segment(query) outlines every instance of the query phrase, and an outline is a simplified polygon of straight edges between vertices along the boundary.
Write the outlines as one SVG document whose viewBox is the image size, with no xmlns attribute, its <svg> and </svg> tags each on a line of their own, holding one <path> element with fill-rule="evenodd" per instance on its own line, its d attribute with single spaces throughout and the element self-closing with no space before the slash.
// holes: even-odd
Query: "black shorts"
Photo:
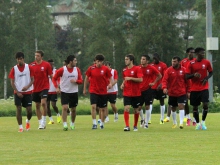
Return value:
<svg viewBox="0 0 220 165">
<path fill-rule="evenodd" d="M 91 105 L 94 104 L 98 105 L 97 106 L 97 107 L 102 108 L 107 107 L 107 94 L 105 95 L 100 95 L 92 93 L 90 93 L 90 101 Z"/>
<path fill-rule="evenodd" d="M 16 106 L 21 106 L 26 108 L 27 107 L 32 106 L 32 98 L 31 94 L 25 94 L 24 93 L 23 98 L 19 98 L 16 93 L 15 95 L 14 93 L 14 101 Z"/>
<path fill-rule="evenodd" d="M 148 105 L 152 104 L 153 96 L 153 90 L 150 88 L 146 90 L 141 92 L 141 95 L 140 106 L 143 106 L 143 104 Z"/>
<path fill-rule="evenodd" d="M 134 108 L 138 108 L 140 105 L 140 99 L 141 101 L 140 97 L 142 96 L 132 97 L 130 97 L 124 96 L 124 101 L 123 99 L 124 103 L 124 106 L 129 105 L 130 105 Z"/>
<path fill-rule="evenodd" d="M 116 102 L 116 97 L 117 99 L 116 94 L 107 94 L 107 102 L 108 100 L 111 104 L 115 104 Z"/>
<path fill-rule="evenodd" d="M 57 100 L 57 94 L 48 94 L 47 101 L 56 102 Z"/>
<path fill-rule="evenodd" d="M 155 99 L 159 100 L 167 98 L 166 94 L 163 93 L 163 90 L 161 90 L 153 89 L 153 99 Z"/>
<path fill-rule="evenodd" d="M 206 90 L 198 91 L 191 91 L 190 96 L 190 105 L 195 106 L 199 106 L 201 102 L 206 103 L 204 102 L 209 102 L 209 92 L 207 88 Z"/>
<path fill-rule="evenodd" d="M 45 89 L 40 92 L 33 92 L 32 95 L 32 100 L 35 102 L 41 102 L 41 99 L 49 97 L 48 96 L 48 89 Z"/>
<path fill-rule="evenodd" d="M 169 95 L 168 104 L 169 105 L 171 105 L 173 107 L 177 107 L 179 103 L 180 104 L 183 103 L 181 104 L 186 104 L 187 100 L 187 96 L 185 95 L 183 95 L 178 97 L 170 96 Z"/>
<path fill-rule="evenodd" d="M 72 108 L 77 106 L 78 104 L 78 92 L 76 93 L 69 93 L 61 92 L 61 104 L 64 105 L 68 104 L 70 109 L 71 108 Z"/>
</svg>

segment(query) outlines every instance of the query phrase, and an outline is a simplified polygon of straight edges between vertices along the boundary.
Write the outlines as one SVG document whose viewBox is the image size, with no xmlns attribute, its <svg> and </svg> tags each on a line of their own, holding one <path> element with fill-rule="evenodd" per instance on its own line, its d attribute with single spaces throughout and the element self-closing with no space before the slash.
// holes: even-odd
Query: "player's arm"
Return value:
<svg viewBox="0 0 220 165">
<path fill-rule="evenodd" d="M 88 79 L 87 74 L 85 77 L 83 90 L 83 94 L 86 95 L 86 92 L 88 83 Z"/>
<path fill-rule="evenodd" d="M 30 83 L 28 85 L 23 87 L 22 90 L 23 91 L 25 91 L 31 87 L 34 81 L 34 77 L 32 75 Z"/>
<path fill-rule="evenodd" d="M 136 82 L 142 82 L 143 80 L 143 78 L 142 77 L 138 78 L 130 77 L 125 77 L 125 81 L 130 81 L 128 80 Z"/>
<path fill-rule="evenodd" d="M 76 81 L 77 84 L 83 84 L 83 80 L 81 72 L 79 68 L 77 68 L 78 74 L 78 79 Z"/>
<path fill-rule="evenodd" d="M 203 85 L 207 82 L 210 77 L 212 77 L 213 73 L 213 71 L 209 72 L 208 71 L 208 76 L 203 79 L 202 82 Z"/>
<path fill-rule="evenodd" d="M 151 87 L 155 85 L 162 77 L 161 73 L 159 72 L 158 71 L 157 76 L 153 83 L 149 83 L 150 88 Z"/>
<path fill-rule="evenodd" d="M 168 70 L 166 70 L 166 73 L 165 71 L 164 76 L 162 80 L 162 85 L 163 93 L 166 94 L 168 93 L 168 88 L 167 90 L 168 84 L 168 76 L 169 78 L 168 74 Z"/>
<path fill-rule="evenodd" d="M 120 87 L 123 91 L 124 88 L 124 85 L 125 81 L 124 79 Z"/>
</svg>

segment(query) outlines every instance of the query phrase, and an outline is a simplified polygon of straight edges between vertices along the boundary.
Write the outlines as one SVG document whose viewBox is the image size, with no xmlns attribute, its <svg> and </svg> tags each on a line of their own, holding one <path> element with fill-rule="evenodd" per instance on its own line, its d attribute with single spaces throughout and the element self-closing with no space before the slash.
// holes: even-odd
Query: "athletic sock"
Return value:
<svg viewBox="0 0 220 165">
<path fill-rule="evenodd" d="M 171 111 L 171 113 L 173 120 L 173 124 L 177 125 L 175 124 L 177 124 L 176 117 L 176 112 Z"/>
<path fill-rule="evenodd" d="M 165 106 L 165 105 L 161 106 L 160 105 L 161 118 L 162 121 L 164 118 Z"/>
<path fill-rule="evenodd" d="M 67 127 L 67 122 L 63 122 L 63 126 L 66 127 Z"/>
<path fill-rule="evenodd" d="M 23 129 L 23 126 L 21 125 L 19 125 L 19 129 Z"/>
<path fill-rule="evenodd" d="M 41 120 L 43 119 L 39 120 L 38 119 L 39 124 L 41 124 Z"/>
<path fill-rule="evenodd" d="M 137 126 L 139 115 L 139 113 L 134 113 L 134 127 L 138 127 Z"/>
<path fill-rule="evenodd" d="M 53 121 L 53 118 L 52 117 L 53 116 L 49 117 L 50 121 L 54 122 Z"/>
<path fill-rule="evenodd" d="M 184 110 L 179 110 L 179 111 L 180 125 L 184 124 L 183 123 L 184 117 Z"/>
<path fill-rule="evenodd" d="M 26 121 L 26 123 L 29 123 L 30 122 L 27 118 Z"/>
<path fill-rule="evenodd" d="M 59 115 L 61 114 L 57 113 L 57 117 L 61 116 Z"/>
<path fill-rule="evenodd" d="M 125 111 L 124 112 L 124 118 L 125 124 L 128 128 L 129 126 L 129 112 Z"/>
<path fill-rule="evenodd" d="M 96 120 L 97 119 L 93 119 L 93 124 L 96 125 L 97 125 Z"/>
<path fill-rule="evenodd" d="M 141 120 L 145 120 L 144 119 L 143 109 L 141 109 L 139 113 L 140 113 Z"/>
<path fill-rule="evenodd" d="M 149 122 L 151 119 L 152 109 L 153 107 L 151 103 L 150 106 L 150 113 Z"/>
</svg>

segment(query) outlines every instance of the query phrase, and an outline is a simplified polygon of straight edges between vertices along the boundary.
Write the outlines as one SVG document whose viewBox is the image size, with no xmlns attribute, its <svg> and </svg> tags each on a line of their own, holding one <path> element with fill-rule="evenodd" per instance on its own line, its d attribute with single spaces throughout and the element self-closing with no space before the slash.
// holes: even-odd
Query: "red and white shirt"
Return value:
<svg viewBox="0 0 220 165">
<path fill-rule="evenodd" d="M 77 93 L 78 91 L 78 84 L 82 84 L 83 83 L 82 76 L 80 69 L 77 67 L 69 68 L 65 66 L 61 67 L 63 68 L 58 69 L 53 78 L 52 81 L 56 89 L 58 87 L 57 82 L 59 79 L 60 77 L 60 89 L 62 92 L 69 93 Z M 77 82 L 75 83 L 70 83 L 71 79 L 73 79 Z"/>
<path fill-rule="evenodd" d="M 109 83 L 109 81 L 112 75 L 110 70 L 105 66 L 103 65 L 100 67 L 95 66 L 97 65 L 93 65 L 89 67 L 86 72 L 86 76 L 87 76 L 90 82 L 89 87 L 89 92 L 92 93 L 102 95 L 106 95 L 107 93 L 107 87 Z"/>
<path fill-rule="evenodd" d="M 190 84 L 189 80 L 186 80 L 186 69 L 182 66 L 179 67 L 181 68 L 176 69 L 171 66 L 166 71 L 162 80 L 162 89 L 168 89 L 168 94 L 169 96 L 178 97 L 184 95 L 188 92 L 190 92 Z"/>
<path fill-rule="evenodd" d="M 30 65 L 33 67 L 34 73 L 34 82 L 33 86 L 34 86 L 33 92 L 41 92 L 43 90 L 48 89 L 49 91 L 49 75 L 52 75 L 52 70 L 51 66 L 48 62 L 44 61 L 42 61 L 41 64 L 37 64 L 36 62 L 32 62 Z"/>
<path fill-rule="evenodd" d="M 144 67 L 140 65 L 140 69 L 142 70 L 143 76 L 143 81 L 141 82 L 140 87 L 141 91 L 144 91 L 150 88 L 149 84 L 154 82 L 156 78 L 155 75 L 158 75 L 160 72 L 154 67 L 150 65 L 148 65 L 145 67 Z"/>
<path fill-rule="evenodd" d="M 112 86 L 112 88 L 107 90 L 107 93 L 110 94 L 117 94 L 118 90 L 118 87 L 117 82 L 116 84 Z M 113 82 L 114 80 L 118 80 L 118 74 L 116 70 L 115 69 L 111 69 L 111 73 L 112 75 L 110 80 Z"/>
<path fill-rule="evenodd" d="M 162 79 L 167 68 L 167 66 L 163 61 L 162 63 L 160 60 L 158 64 L 152 63 L 149 65 L 153 66 L 161 73 L 162 77 L 155 85 L 150 88 L 154 89 L 158 89 L 156 88 L 162 83 Z M 156 79 L 156 76 L 155 77 Z"/>
<path fill-rule="evenodd" d="M 123 96 L 134 97 L 141 96 L 140 84 L 142 83 L 138 82 L 135 82 L 131 80 L 128 80 L 124 81 L 124 83 Z M 123 74 L 122 72 L 123 78 L 124 79 L 125 77 L 142 78 L 143 76 L 143 74 L 139 66 L 134 66 L 131 68 L 127 68 L 127 67 L 123 69 Z"/>
<path fill-rule="evenodd" d="M 22 91 L 22 88 L 28 85 L 31 81 L 31 77 L 34 77 L 33 68 L 27 64 L 25 62 L 25 64 L 21 66 L 17 65 L 14 66 L 11 70 L 9 74 L 9 78 L 12 79 L 14 79 L 15 86 L 18 91 L 22 94 L 31 94 L 33 89 L 33 85 L 28 89 L 26 91 Z M 14 93 L 16 93 L 15 90 Z"/>
<path fill-rule="evenodd" d="M 202 80 L 208 76 L 208 72 L 212 72 L 213 69 L 212 68 L 210 61 L 206 60 L 207 59 L 203 59 L 200 61 L 195 60 L 190 62 L 187 67 L 186 72 L 188 74 L 192 74 L 196 73 L 196 72 L 200 74 L 201 76 L 200 78 L 196 77 L 193 77 L 191 80 L 191 91 L 201 91 L 209 88 L 208 80 L 205 85 L 202 85 Z"/>
</svg>

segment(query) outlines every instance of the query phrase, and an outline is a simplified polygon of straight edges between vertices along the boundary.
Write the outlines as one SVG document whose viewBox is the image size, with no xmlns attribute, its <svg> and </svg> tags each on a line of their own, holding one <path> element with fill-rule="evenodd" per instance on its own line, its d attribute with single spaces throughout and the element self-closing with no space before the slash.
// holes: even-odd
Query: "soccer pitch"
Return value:
<svg viewBox="0 0 220 165">
<path fill-rule="evenodd" d="M 46 130 L 38 130 L 38 122 L 35 115 L 31 121 L 31 130 L 27 132 L 19 133 L 17 123 L 15 117 L 0 117 L 0 126 L 0 154 L 1 160 L 0 164 L 30 164 L 34 165 L 77 164 L 134 164 L 147 165 L 170 164 L 205 164 L 219 164 L 220 151 L 220 129 L 219 125 L 220 113 L 208 114 L 206 123 L 208 130 L 205 131 L 201 130 L 196 131 L 194 126 L 185 126 L 182 130 L 178 128 L 172 129 L 172 121 L 163 125 L 159 125 L 159 114 L 152 114 L 152 123 L 148 129 L 140 128 L 138 123 L 138 132 L 133 132 L 133 130 L 126 132 L 123 131 L 124 125 L 123 115 L 119 115 L 119 121 L 114 124 L 112 115 L 110 115 L 110 122 L 105 124 L 105 129 L 92 130 L 92 121 L 91 116 L 77 116 L 75 125 L 77 129 L 65 131 L 62 130 L 62 124 L 47 125 Z M 133 125 L 133 115 L 130 115 L 130 124 Z M 23 117 L 23 126 L 25 126 L 25 117 Z"/>
</svg>

